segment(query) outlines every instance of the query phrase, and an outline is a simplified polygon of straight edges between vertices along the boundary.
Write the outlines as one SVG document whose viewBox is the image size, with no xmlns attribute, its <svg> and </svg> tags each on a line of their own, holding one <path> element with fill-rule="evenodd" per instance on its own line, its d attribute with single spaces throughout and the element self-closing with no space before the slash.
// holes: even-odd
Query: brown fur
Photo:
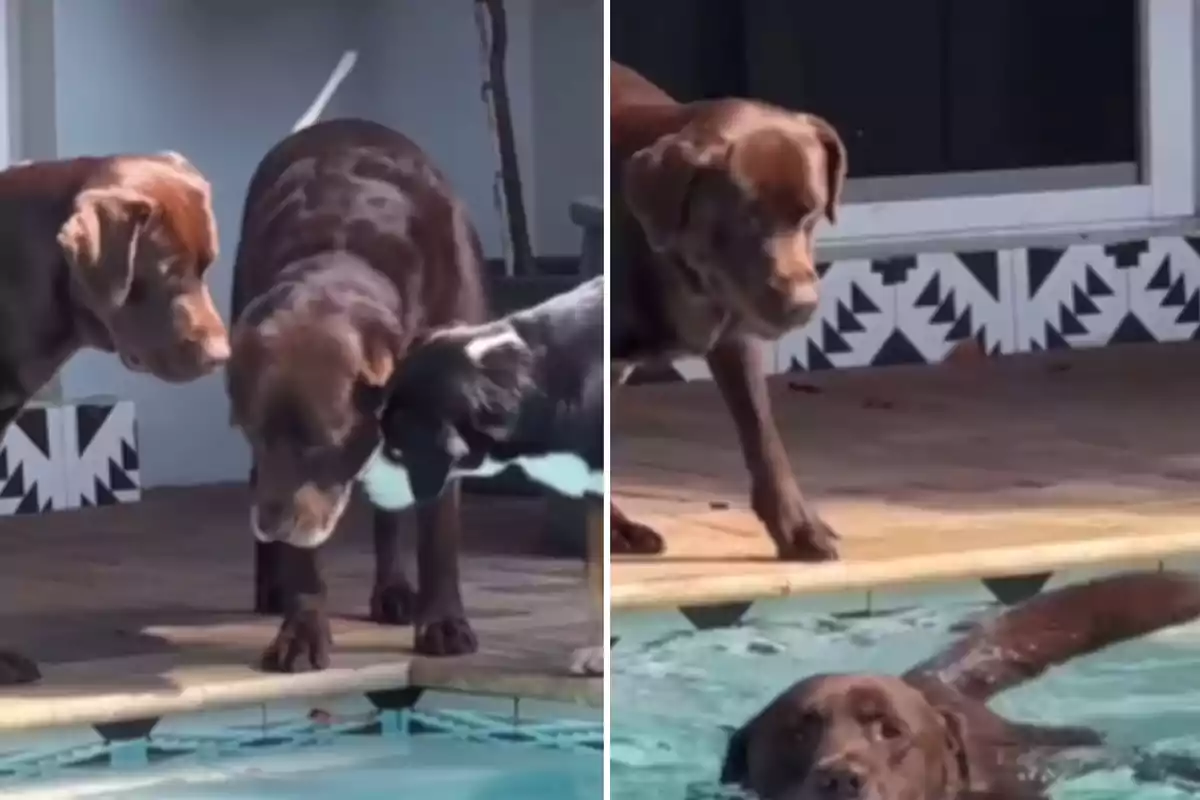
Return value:
<svg viewBox="0 0 1200 800">
<path fill-rule="evenodd" d="M 92 348 L 116 353 L 127 367 L 172 382 L 189 381 L 209 373 L 224 363 L 229 351 L 228 335 L 205 283 L 205 274 L 218 252 L 209 184 L 184 157 L 171 153 L 25 163 L 0 173 L 0 436 L 28 401 L 79 349 Z M 20 656 L 0 653 L 0 685 L 37 679 L 37 668 Z"/>
<path fill-rule="evenodd" d="M 781 558 L 812 560 L 835 558 L 834 534 L 808 506 L 797 485 L 771 413 L 755 338 L 773 339 L 806 322 L 816 309 L 818 280 L 813 251 L 814 231 L 821 217 L 835 222 L 847 166 L 846 150 L 836 131 L 824 119 L 738 98 L 680 104 L 636 72 L 615 63 L 611 65 L 611 102 L 613 197 L 611 274 L 613 359 L 629 363 L 662 362 L 686 353 L 705 356 L 737 427 L 752 484 L 751 505 L 775 541 Z M 655 552 L 662 549 L 661 536 L 612 509 L 613 552 Z"/>
<path fill-rule="evenodd" d="M 1104 738 L 1091 729 L 1020 724 L 1002 718 L 984 705 L 991 697 L 1072 658 L 1200 616 L 1200 581 L 1188 574 L 1151 572 L 1119 575 L 1043 594 L 978 626 L 936 656 L 898 677 L 871 675 L 817 675 L 796 683 L 732 736 L 721 781 L 742 785 L 767 800 L 948 800 L 961 797 L 1021 800 L 1040 798 L 1053 776 L 1054 757 L 1065 748 L 1101 746 Z"/>
<path fill-rule="evenodd" d="M 335 120 L 314 125 L 287 138 L 265 156 L 249 186 L 234 279 L 234 335 L 227 379 L 233 418 L 252 446 L 252 523 L 271 543 L 258 543 L 257 610 L 287 614 L 282 631 L 263 658 L 266 668 L 284 670 L 328 664 L 328 641 L 321 580 L 313 547 L 335 528 L 360 470 L 378 442 L 384 386 L 412 339 L 435 326 L 482 322 L 486 318 L 478 238 L 448 184 L 415 144 L 393 130 L 362 120 Z M 420 509 L 421 597 L 417 600 L 396 560 L 397 515 L 376 511 L 377 576 L 372 599 L 372 618 L 390 624 L 417 623 L 417 649 L 434 655 L 471 651 L 476 645 L 463 611 L 457 575 L 458 494 L 455 486 L 429 507 Z"/>
</svg>

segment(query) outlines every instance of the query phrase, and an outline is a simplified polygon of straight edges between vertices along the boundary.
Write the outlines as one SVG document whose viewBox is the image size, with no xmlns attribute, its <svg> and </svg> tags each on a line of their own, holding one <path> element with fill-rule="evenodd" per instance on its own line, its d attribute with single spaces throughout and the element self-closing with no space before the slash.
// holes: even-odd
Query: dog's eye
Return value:
<svg viewBox="0 0 1200 800">
<path fill-rule="evenodd" d="M 876 717 L 867 721 L 867 726 L 875 738 L 883 740 L 893 740 L 901 737 L 903 733 L 902 729 L 894 720 L 884 717 Z"/>
</svg>

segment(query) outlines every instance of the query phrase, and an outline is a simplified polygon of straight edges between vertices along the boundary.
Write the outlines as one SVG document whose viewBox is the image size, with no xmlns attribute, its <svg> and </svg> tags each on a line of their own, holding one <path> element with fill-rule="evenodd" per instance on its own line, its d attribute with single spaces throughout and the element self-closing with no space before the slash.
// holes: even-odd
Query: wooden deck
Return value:
<svg viewBox="0 0 1200 800">
<path fill-rule="evenodd" d="M 365 620 L 373 567 L 369 519 L 363 504 L 356 504 L 324 554 L 324 572 L 329 588 L 335 640 L 332 669 L 318 673 L 270 676 L 255 669 L 259 654 L 278 629 L 279 619 L 247 614 L 252 591 L 252 541 L 245 527 L 246 498 L 240 485 L 152 491 L 138 504 L 25 517 L 0 518 L 0 646 L 16 649 L 40 661 L 44 679 L 35 685 L 0 688 L 0 732 L 57 725 L 93 724 L 234 706 L 246 706 L 411 686 L 602 706 L 604 680 L 568 674 L 574 649 L 604 641 L 581 561 L 541 558 L 521 552 L 522 531 L 538 531 L 545 507 L 535 500 L 474 496 L 465 501 L 464 532 L 468 550 L 461 561 L 465 600 L 481 649 L 469 657 L 438 659 L 413 655 L 410 627 L 380 627 Z M 415 530 L 405 530 L 405 544 L 415 542 Z"/>
<path fill-rule="evenodd" d="M 748 508 L 748 479 L 733 429 L 712 383 L 664 384 L 623 388 L 613 396 L 613 497 L 631 517 L 654 526 L 668 538 L 668 553 L 654 559 L 617 559 L 612 568 L 612 604 L 615 609 L 715 604 L 791 594 L 933 580 L 1025 574 L 1065 567 L 1144 561 L 1200 551 L 1200 343 L 1140 346 L 917 367 L 778 377 L 771 382 L 776 414 L 802 487 L 842 537 L 843 561 L 824 565 L 778 564 L 766 534 Z"/>
</svg>

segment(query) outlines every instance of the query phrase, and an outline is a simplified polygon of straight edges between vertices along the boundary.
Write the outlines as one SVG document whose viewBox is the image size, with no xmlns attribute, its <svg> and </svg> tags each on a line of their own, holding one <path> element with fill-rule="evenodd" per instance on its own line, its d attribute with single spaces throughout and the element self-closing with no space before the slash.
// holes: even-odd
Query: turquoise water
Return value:
<svg viewBox="0 0 1200 800">
<path fill-rule="evenodd" d="M 136 770 L 107 769 L 101 773 L 5 791 L 3 797 L 15 800 L 74 798 L 138 800 L 283 800 L 391 800 L 402 797 L 427 798 L 438 800 L 596 800 L 602 796 L 602 756 L 492 743 L 474 743 L 429 737 L 406 740 L 342 741 L 295 752 L 230 758 L 205 764 Z"/>
<path fill-rule="evenodd" d="M 253 709 L 218 714 L 217 724 L 186 716 L 161 724 L 179 733 L 164 732 L 120 742 L 104 741 L 87 728 L 3 738 L 0 742 L 0 796 L 8 800 L 117 800 L 198 800 L 205 797 L 224 800 L 383 800 L 404 796 L 438 800 L 596 800 L 603 795 L 602 725 L 599 720 L 528 718 L 452 709 L 378 713 L 360 697 L 347 700 L 329 718 L 315 721 L 302 712 L 283 714 L 278 722 L 264 721 Z"/>
<path fill-rule="evenodd" d="M 995 610 L 982 604 L 947 604 L 870 617 L 813 613 L 777 606 L 772 613 L 749 616 L 737 627 L 703 631 L 684 629 L 678 616 L 669 624 L 653 620 L 645 624 L 617 619 L 613 625 L 621 638 L 612 654 L 612 786 L 614 800 L 678 799 L 719 796 L 715 781 L 724 753 L 728 726 L 738 726 L 781 691 L 803 676 L 823 672 L 869 672 L 898 674 L 951 640 L 956 622 Z M 1193 755 L 1200 765 L 1200 624 L 1167 630 L 1075 661 L 993 700 L 990 706 L 1011 717 L 1037 722 L 1091 726 L 1106 733 L 1114 747 Z M 1131 767 L 1120 766 L 1059 783 L 1051 793 L 1055 800 L 1170 800 L 1200 796 L 1200 787 L 1182 782 L 1149 784 L 1134 780 Z"/>
</svg>

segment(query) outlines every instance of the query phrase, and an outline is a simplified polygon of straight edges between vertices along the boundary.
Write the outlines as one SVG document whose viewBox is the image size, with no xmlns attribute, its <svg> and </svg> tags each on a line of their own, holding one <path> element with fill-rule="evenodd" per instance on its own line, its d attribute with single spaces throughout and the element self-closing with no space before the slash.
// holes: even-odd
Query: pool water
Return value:
<svg viewBox="0 0 1200 800">
<path fill-rule="evenodd" d="M 662 617 L 613 623 L 620 639 L 612 654 L 612 789 L 614 800 L 639 800 L 733 796 L 715 785 L 729 733 L 797 679 L 820 672 L 873 672 L 897 675 L 955 638 L 954 629 L 966 619 L 995 612 L 998 607 L 980 602 L 946 602 L 874 615 L 805 612 L 800 604 L 774 604 L 769 613 L 751 613 L 737 626 L 703 631 L 691 629 L 677 614 L 669 625 Z M 1076 660 L 992 700 L 989 706 L 1010 717 L 1035 722 L 1092 726 L 1106 734 L 1111 745 L 1132 751 L 1193 756 L 1200 765 L 1200 623 L 1170 629 Z M 1200 796 L 1200 786 L 1179 778 L 1153 783 L 1134 780 L 1132 768 L 1119 762 L 1113 768 L 1057 783 L 1051 794 L 1057 800 L 1161 800 Z"/>
<path fill-rule="evenodd" d="M 153 736 L 135 743 L 79 746 L 23 758 L 30 774 L 0 783 L 0 795 L 9 800 L 118 800 L 198 800 L 208 798 L 227 800 L 327 800 L 381 800 L 399 797 L 426 797 L 441 800 L 595 800 L 603 795 L 602 726 L 599 721 L 540 720 L 524 722 L 467 712 L 415 712 L 381 720 L 379 715 L 334 725 L 299 724 L 245 735 L 227 727 L 217 736 Z"/>
</svg>

